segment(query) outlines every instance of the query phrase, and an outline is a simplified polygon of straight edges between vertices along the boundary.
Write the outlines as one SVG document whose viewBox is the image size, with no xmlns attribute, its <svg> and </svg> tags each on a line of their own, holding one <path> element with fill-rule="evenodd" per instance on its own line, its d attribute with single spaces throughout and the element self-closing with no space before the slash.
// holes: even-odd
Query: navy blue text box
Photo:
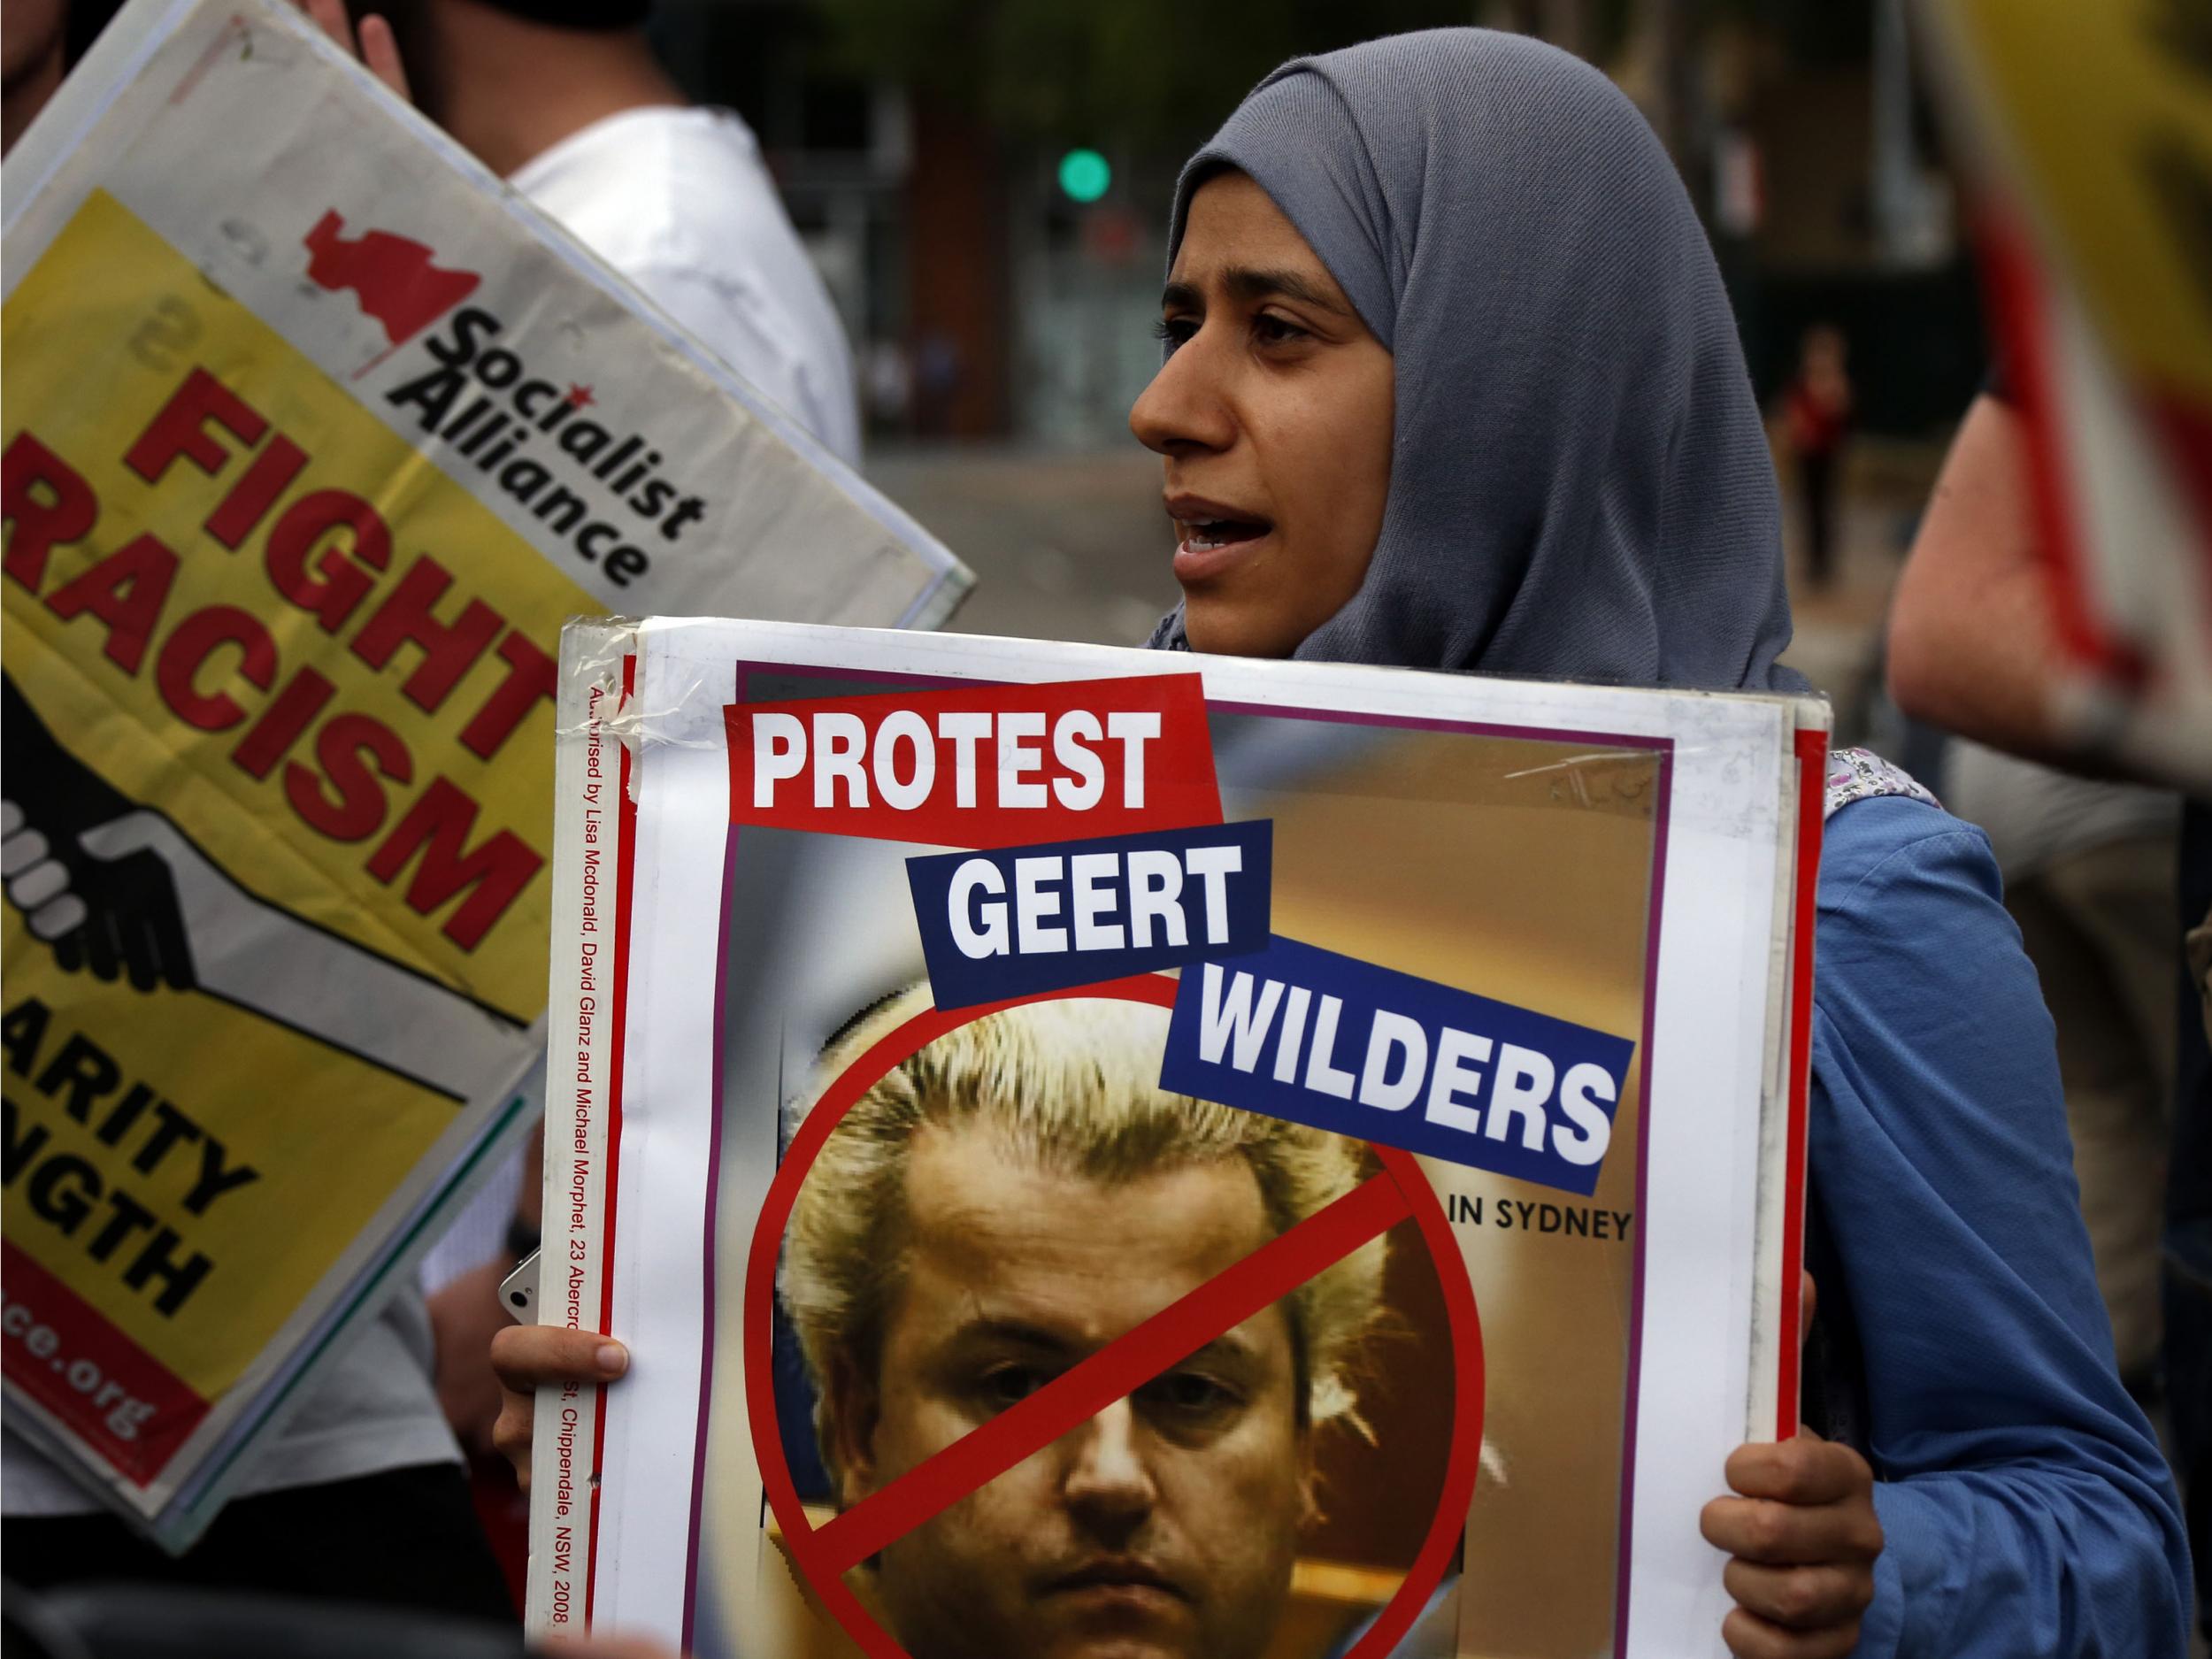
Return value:
<svg viewBox="0 0 2212 1659">
<path fill-rule="evenodd" d="M 1185 969 L 1174 1007 L 1161 1079 L 1164 1088 L 1589 1196 L 1602 1163 L 1634 1045 L 1626 1040 L 1279 936 L 1263 952 Z"/>
<path fill-rule="evenodd" d="M 1263 820 L 910 858 L 906 864 L 933 993 L 939 1008 L 961 1008 L 1262 949 L 1269 941 L 1271 824 Z"/>
</svg>

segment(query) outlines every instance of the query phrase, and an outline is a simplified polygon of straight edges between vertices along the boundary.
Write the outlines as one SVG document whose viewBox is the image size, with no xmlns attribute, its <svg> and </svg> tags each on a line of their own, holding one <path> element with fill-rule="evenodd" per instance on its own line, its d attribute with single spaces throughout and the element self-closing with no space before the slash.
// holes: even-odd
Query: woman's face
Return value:
<svg viewBox="0 0 2212 1659">
<path fill-rule="evenodd" d="M 1187 634 L 1194 650 L 1283 657 L 1350 599 L 1362 582 L 1379 534 L 1389 482 L 1394 406 L 1394 361 L 1289 220 L 1249 176 L 1229 171 L 1209 180 L 1193 195 L 1182 242 L 1163 298 L 1163 330 L 1170 355 L 1130 414 L 1133 434 L 1164 457 L 1165 507 L 1179 534 L 1172 565 L 1185 595 Z"/>
</svg>

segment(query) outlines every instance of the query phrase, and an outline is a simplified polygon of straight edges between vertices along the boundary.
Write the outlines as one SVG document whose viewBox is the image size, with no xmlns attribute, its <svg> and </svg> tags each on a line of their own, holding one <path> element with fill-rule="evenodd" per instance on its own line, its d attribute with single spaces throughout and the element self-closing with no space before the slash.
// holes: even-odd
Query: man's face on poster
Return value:
<svg viewBox="0 0 2212 1659">
<path fill-rule="evenodd" d="M 893 1633 L 916 1659 L 988 1655 L 993 1659 L 1247 1659 L 1263 1649 L 1280 1618 L 1310 1491 L 1310 1431 L 1302 1422 L 1289 1319 L 1279 1304 L 1241 1325 L 882 1551 L 874 1586 Z M 845 1372 L 832 1382 L 833 1428 L 849 1507 L 940 1451 L 1272 1238 L 1252 1168 L 1236 1156 L 1109 1184 L 1041 1170 L 981 1125 L 918 1131 L 907 1172 L 899 1283 L 886 1311 L 878 1376 Z"/>
</svg>

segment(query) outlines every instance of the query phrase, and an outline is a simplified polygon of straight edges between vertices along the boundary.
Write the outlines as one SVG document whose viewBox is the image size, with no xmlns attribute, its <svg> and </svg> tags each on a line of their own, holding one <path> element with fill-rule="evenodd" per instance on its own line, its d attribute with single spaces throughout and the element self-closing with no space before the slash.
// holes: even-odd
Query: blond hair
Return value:
<svg viewBox="0 0 2212 1659">
<path fill-rule="evenodd" d="M 1361 1143 L 1310 1127 L 1159 1089 L 1157 1079 L 1169 1017 L 1165 1008 L 1117 999 L 1081 997 L 1027 1003 L 961 1025 L 899 1064 L 865 1092 L 828 1136 L 800 1188 L 787 1233 L 778 1286 L 818 1394 L 817 1426 L 825 1457 L 831 1456 L 828 1378 L 838 1356 L 875 1376 L 885 1314 L 898 1276 L 897 1235 L 910 1137 L 922 1125 L 985 1121 L 1041 1168 L 1113 1185 L 1156 1171 L 1238 1155 L 1252 1167 L 1272 1231 L 1279 1235 L 1356 1187 L 1368 1172 L 1368 1154 Z M 1350 1414 L 1355 1401 L 1349 1371 L 1360 1340 L 1380 1311 L 1385 1242 L 1379 1237 L 1325 1269 L 1286 1298 L 1305 1419 L 1318 1422 Z M 875 1042 L 932 1004 L 926 983 L 880 1003 L 836 1038 L 824 1055 L 813 1099 Z"/>
</svg>

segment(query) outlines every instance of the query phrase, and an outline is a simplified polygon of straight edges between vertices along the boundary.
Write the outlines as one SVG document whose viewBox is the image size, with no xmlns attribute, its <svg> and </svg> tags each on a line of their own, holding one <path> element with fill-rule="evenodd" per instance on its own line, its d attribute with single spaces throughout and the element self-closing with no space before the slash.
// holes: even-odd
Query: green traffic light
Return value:
<svg viewBox="0 0 2212 1659">
<path fill-rule="evenodd" d="M 1112 175 L 1110 165 L 1102 154 L 1091 149 L 1076 149 L 1066 153 L 1060 160 L 1057 175 L 1060 187 L 1068 197 L 1078 203 L 1087 204 L 1101 200 L 1110 186 Z"/>
</svg>

